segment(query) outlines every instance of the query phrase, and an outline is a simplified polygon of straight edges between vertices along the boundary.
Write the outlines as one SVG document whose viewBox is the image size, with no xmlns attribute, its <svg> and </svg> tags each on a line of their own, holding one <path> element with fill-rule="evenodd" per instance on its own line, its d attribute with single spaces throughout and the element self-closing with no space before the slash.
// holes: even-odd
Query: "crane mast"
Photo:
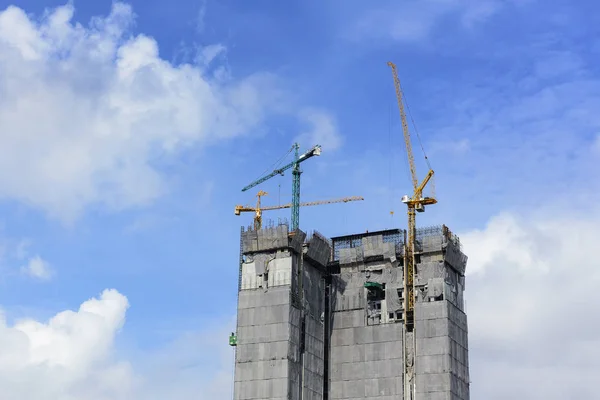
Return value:
<svg viewBox="0 0 600 400">
<path fill-rule="evenodd" d="M 410 134 L 404 107 L 401 87 L 395 63 L 387 62 L 392 71 L 398 105 L 411 175 L 413 190 L 412 197 L 404 196 L 401 201 L 407 205 L 408 223 L 408 236 L 405 248 L 403 293 L 404 301 L 404 333 L 403 338 L 404 352 L 404 400 L 415 400 L 415 360 L 416 344 L 414 332 L 414 304 L 415 300 L 414 289 L 416 231 L 416 211 L 423 212 L 425 205 L 438 203 L 434 198 L 426 197 L 422 195 L 423 190 L 432 177 L 434 173 L 431 169 L 419 186 L 415 165 Z"/>
</svg>

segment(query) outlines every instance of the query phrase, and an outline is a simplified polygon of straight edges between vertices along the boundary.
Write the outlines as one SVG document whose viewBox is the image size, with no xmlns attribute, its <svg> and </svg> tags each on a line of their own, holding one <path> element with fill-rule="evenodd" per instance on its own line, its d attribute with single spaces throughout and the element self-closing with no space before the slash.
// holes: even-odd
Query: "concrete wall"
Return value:
<svg viewBox="0 0 600 400">
<path fill-rule="evenodd" d="M 303 232 L 298 231 L 291 235 L 287 231 L 287 227 L 278 226 L 257 231 L 242 231 L 242 252 L 244 256 L 240 271 L 240 288 L 238 304 L 237 343 L 235 373 L 234 400 L 262 399 L 267 400 L 322 400 L 324 383 L 324 332 L 323 328 L 324 294 L 323 275 L 331 250 L 326 239 L 316 233 L 304 248 L 302 244 L 306 236 Z"/>
<path fill-rule="evenodd" d="M 380 283 L 396 289 L 400 287 L 402 274 L 393 243 L 384 243 L 381 234 L 363 238 L 361 247 L 339 250 L 340 272 L 332 278 L 332 324 L 330 354 L 330 388 L 329 399 L 341 399 L 352 400 L 357 399 L 388 400 L 401 398 L 403 391 L 402 385 L 403 367 L 403 348 L 402 344 L 403 326 L 394 319 L 390 319 L 386 301 L 377 302 L 378 307 L 372 307 L 365 284 L 367 281 Z M 375 261 L 365 261 L 373 258 Z"/>
<path fill-rule="evenodd" d="M 336 322 L 333 329 L 330 353 L 331 368 L 330 373 L 330 399 L 398 399 L 402 394 L 402 324 L 385 324 L 377 326 L 364 326 L 364 311 L 355 310 L 353 311 L 340 311 L 334 318 Z"/>
<path fill-rule="evenodd" d="M 240 291 L 238 306 L 238 324 L 237 331 L 238 343 L 236 353 L 234 399 L 238 400 L 261 399 L 282 400 L 287 399 L 288 385 L 288 352 L 290 336 L 290 286 L 283 286 L 270 289 L 266 292 L 258 289 L 244 290 Z"/>
<path fill-rule="evenodd" d="M 330 399 L 395 399 L 403 397 L 403 325 L 397 316 L 403 305 L 401 288 L 403 275 L 401 261 L 403 246 L 396 244 L 395 251 L 377 235 L 363 238 L 360 243 L 355 234 L 352 238 L 354 247 L 337 249 L 340 272 L 332 277 L 332 324 L 330 358 Z M 463 292 L 465 285 L 464 274 L 467 258 L 461 251 L 459 241 L 444 228 L 436 232 L 418 232 L 418 261 L 415 282 L 416 301 L 415 306 L 415 389 L 418 400 L 469 400 L 467 320 L 464 310 Z M 372 310 L 364 284 L 368 281 L 386 284 L 385 297 L 380 309 Z M 406 340 L 411 344 L 413 335 Z"/>
<path fill-rule="evenodd" d="M 417 398 L 421 400 L 447 399 L 452 400 L 469 400 L 468 348 L 466 324 L 466 315 L 447 300 L 440 301 L 417 303 L 415 308 L 416 338 L 416 386 Z"/>
<path fill-rule="evenodd" d="M 315 233 L 305 246 L 301 246 L 306 236 L 302 231 L 290 236 L 285 228 L 278 227 L 257 231 L 242 232 L 244 261 L 241 266 L 238 317 L 234 400 L 320 400 L 397 399 L 403 397 L 403 331 L 402 310 L 403 244 L 398 242 L 399 232 L 351 236 L 352 246 L 332 251 L 327 239 Z M 419 237 L 417 273 L 415 277 L 415 343 L 416 391 L 418 400 L 469 400 L 468 333 L 463 297 L 466 259 L 456 238 L 447 234 L 433 235 L 429 232 Z M 330 253 L 337 254 L 339 272 L 330 276 L 330 290 L 325 294 L 324 277 Z M 378 283 L 377 288 L 365 288 L 365 282 Z M 411 335 L 406 342 L 414 343 Z M 330 389 L 324 393 L 326 383 Z"/>
<path fill-rule="evenodd" d="M 418 298 L 415 307 L 416 359 L 416 384 L 417 400 L 469 400 L 468 334 L 467 317 L 464 311 L 463 293 L 465 286 L 465 272 L 467 257 L 462 253 L 458 242 L 442 235 L 433 235 L 422 238 L 422 247 L 421 262 L 417 267 L 416 285 Z"/>
<path fill-rule="evenodd" d="M 322 273 L 309 262 L 304 259 L 303 263 L 301 283 L 304 295 L 301 301 L 303 307 L 290 307 L 290 328 L 289 371 L 290 380 L 289 399 L 296 400 L 323 400 L 324 374 L 324 333 L 322 317 L 323 313 L 323 304 L 324 286 Z"/>
<path fill-rule="evenodd" d="M 311 264 L 305 260 L 304 263 L 304 278 L 303 283 L 305 299 L 304 306 L 304 341 L 303 350 L 304 378 L 303 399 L 310 400 L 321 400 L 323 397 L 324 375 L 324 329 L 323 325 L 324 311 L 324 282 L 322 273 Z"/>
<path fill-rule="evenodd" d="M 234 400 L 262 399 L 271 400 L 282 400 L 289 399 L 293 384 L 294 363 L 297 362 L 297 348 L 300 335 L 297 331 L 297 317 L 293 303 L 297 296 L 298 274 L 301 246 L 297 242 L 305 238 L 303 231 L 291 238 L 286 225 L 281 225 L 276 227 L 259 230 L 242 231 L 242 248 L 243 260 L 240 270 L 240 289 L 238 301 L 237 342 L 234 382 Z"/>
</svg>

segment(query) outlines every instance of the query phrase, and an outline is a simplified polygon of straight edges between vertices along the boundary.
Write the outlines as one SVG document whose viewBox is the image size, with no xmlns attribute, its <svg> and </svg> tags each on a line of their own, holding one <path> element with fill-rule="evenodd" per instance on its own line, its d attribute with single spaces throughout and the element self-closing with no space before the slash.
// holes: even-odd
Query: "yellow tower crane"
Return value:
<svg viewBox="0 0 600 400">
<path fill-rule="evenodd" d="M 408 124 L 404 108 L 402 91 L 395 64 L 389 61 L 388 65 L 392 71 L 406 148 L 413 186 L 413 196 L 404 195 L 401 201 L 406 204 L 408 209 L 408 239 L 405 250 L 404 277 L 404 365 L 404 400 L 415 400 L 415 349 L 414 322 L 414 304 L 415 300 L 414 289 L 415 259 L 416 227 L 416 211 L 423 212 L 426 205 L 436 204 L 437 200 L 432 197 L 423 197 L 423 191 L 435 172 L 430 168 L 423 181 L 419 184 L 417 176 Z"/>
<path fill-rule="evenodd" d="M 257 230 L 262 228 L 262 211 L 291 208 L 293 204 L 291 203 L 278 206 L 273 206 L 261 207 L 261 197 L 267 195 L 268 193 L 261 190 L 257 194 L 257 203 L 256 207 L 237 205 L 235 207 L 235 215 L 239 215 L 243 212 L 255 212 L 254 223 L 254 229 Z M 347 197 L 336 199 L 299 203 L 299 206 L 312 206 L 339 203 L 344 203 L 354 201 L 361 201 L 365 199 L 362 197 L 355 196 L 351 197 Z"/>
</svg>

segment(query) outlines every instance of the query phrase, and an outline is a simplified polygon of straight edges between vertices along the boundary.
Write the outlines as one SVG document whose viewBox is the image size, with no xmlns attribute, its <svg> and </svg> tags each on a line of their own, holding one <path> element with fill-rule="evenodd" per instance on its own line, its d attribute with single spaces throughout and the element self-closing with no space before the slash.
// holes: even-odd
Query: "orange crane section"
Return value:
<svg viewBox="0 0 600 400">
<path fill-rule="evenodd" d="M 290 203 L 278 206 L 271 206 L 261 207 L 261 197 L 267 195 L 268 193 L 261 190 L 257 194 L 257 202 L 256 207 L 237 205 L 235 207 L 235 215 L 239 215 L 243 212 L 255 212 L 254 221 L 254 229 L 257 230 L 262 228 L 262 211 L 291 208 L 294 204 Z M 345 203 L 355 201 L 361 201 L 365 198 L 358 196 L 354 196 L 348 197 L 328 200 L 299 203 L 299 206 L 312 206 L 328 204 Z"/>
</svg>

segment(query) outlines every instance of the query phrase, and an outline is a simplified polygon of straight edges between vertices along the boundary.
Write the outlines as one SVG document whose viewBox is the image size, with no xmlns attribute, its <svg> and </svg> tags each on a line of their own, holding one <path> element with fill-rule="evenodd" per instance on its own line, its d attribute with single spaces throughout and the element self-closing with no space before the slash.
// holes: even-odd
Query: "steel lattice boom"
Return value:
<svg viewBox="0 0 600 400">
<path fill-rule="evenodd" d="M 261 197 L 268 194 L 268 193 L 261 191 L 257 195 L 258 198 L 256 207 L 245 206 L 239 205 L 235 206 L 235 215 L 239 215 L 243 212 L 255 212 L 254 225 L 255 230 L 262 228 L 262 211 L 291 208 L 294 204 L 290 203 L 277 206 L 271 206 L 261 207 Z M 329 204 L 353 202 L 354 201 L 361 201 L 365 198 L 358 196 L 354 196 L 350 197 L 347 197 L 336 199 L 298 203 L 300 207 L 323 205 Z"/>
</svg>

